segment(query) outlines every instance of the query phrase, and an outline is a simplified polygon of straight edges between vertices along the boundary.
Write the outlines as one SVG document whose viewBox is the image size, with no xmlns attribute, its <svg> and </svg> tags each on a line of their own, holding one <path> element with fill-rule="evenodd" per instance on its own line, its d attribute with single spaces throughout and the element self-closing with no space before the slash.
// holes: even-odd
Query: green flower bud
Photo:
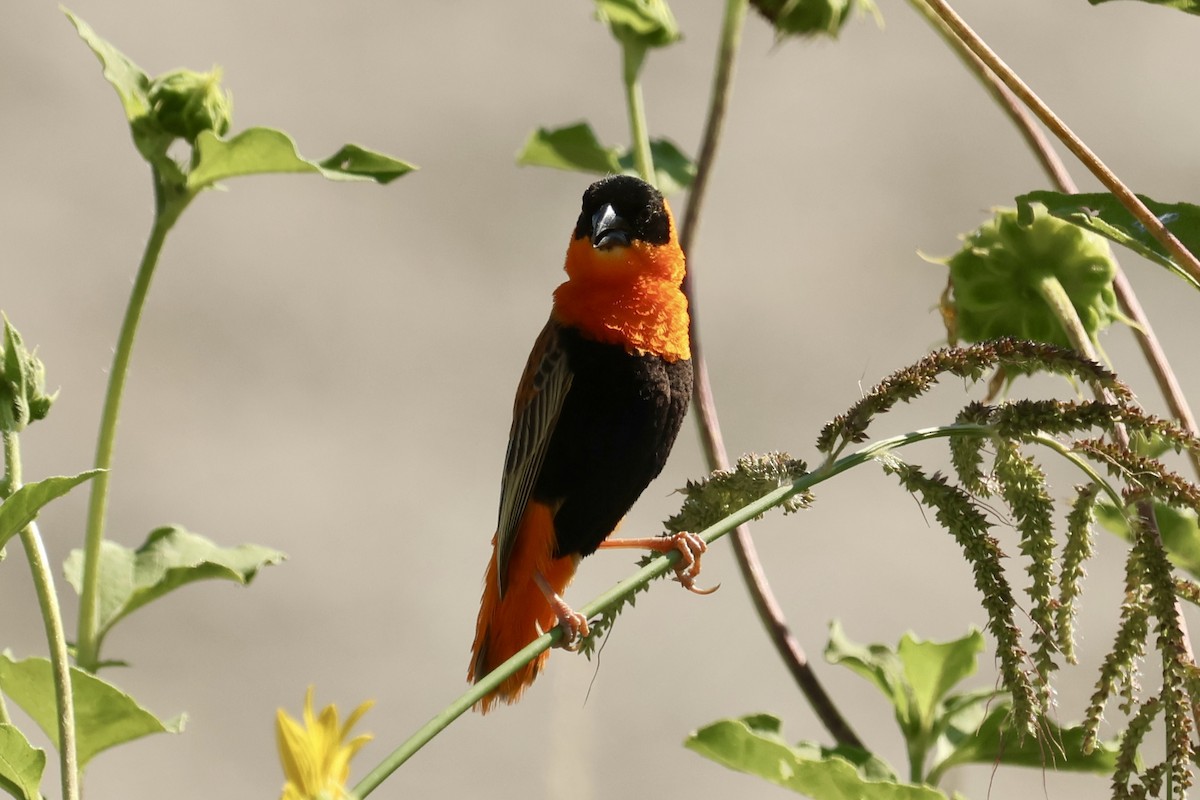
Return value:
<svg viewBox="0 0 1200 800">
<path fill-rule="evenodd" d="M 46 395 L 44 366 L 35 354 L 26 349 L 20 335 L 4 317 L 4 338 L 0 351 L 0 431 L 11 433 L 21 432 L 30 422 L 44 419 L 58 393 Z"/>
<path fill-rule="evenodd" d="M 150 115 L 157 129 L 173 137 L 181 138 L 191 144 L 202 131 L 211 130 L 218 135 L 226 134 L 231 124 L 232 103 L 231 94 L 220 86 L 221 70 L 215 66 L 211 72 L 199 73 L 185 69 L 174 70 L 154 79 L 147 93 L 151 108 Z"/>
<path fill-rule="evenodd" d="M 679 40 L 681 36 L 677 23 L 665 0 L 596 0 L 596 17 L 607 26 L 619 41 L 648 48 L 665 47 Z"/>
<path fill-rule="evenodd" d="M 1106 239 L 1049 215 L 1043 208 L 1036 206 L 1032 224 L 1020 225 L 1015 209 L 998 209 L 994 218 L 963 238 L 963 249 L 943 262 L 950 268 L 950 287 L 942 297 L 941 308 L 951 341 L 977 342 L 1005 336 L 1072 347 L 1061 323 L 1043 297 L 1040 288 L 1047 277 L 1056 278 L 1066 292 L 1091 340 L 1114 320 L 1125 320 L 1117 305 L 1113 284 L 1116 268 Z"/>
<path fill-rule="evenodd" d="M 808 36 L 821 34 L 836 37 L 854 9 L 858 8 L 878 16 L 878 12 L 872 0 L 751 0 L 751 4 L 772 24 L 781 36 Z"/>
</svg>

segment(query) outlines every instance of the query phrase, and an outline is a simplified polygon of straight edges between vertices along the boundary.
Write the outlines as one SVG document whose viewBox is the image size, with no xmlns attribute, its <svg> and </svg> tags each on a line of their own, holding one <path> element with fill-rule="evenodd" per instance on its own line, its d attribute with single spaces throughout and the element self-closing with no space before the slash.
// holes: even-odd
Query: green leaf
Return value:
<svg viewBox="0 0 1200 800">
<path fill-rule="evenodd" d="M 978 655 L 984 650 L 984 639 L 980 631 L 973 629 L 964 638 L 943 643 L 920 640 L 908 632 L 901 638 L 897 653 L 903 666 L 906 682 L 911 688 L 912 701 L 923 730 L 931 730 L 941 710 L 942 702 L 956 684 L 976 671 Z"/>
<path fill-rule="evenodd" d="M 182 730 L 185 719 L 184 714 L 164 722 L 140 706 L 129 696 L 110 684 L 88 673 L 72 667 L 70 671 L 75 713 L 78 757 L 81 770 L 97 754 L 113 746 L 156 733 L 176 733 Z M 15 662 L 9 653 L 0 654 L 0 684 L 5 694 L 29 715 L 57 747 L 58 743 L 57 713 L 50 662 L 44 658 L 33 657 Z"/>
<path fill-rule="evenodd" d="M 1146 258 L 1166 267 L 1199 289 L 1196 281 L 1176 262 L 1162 245 L 1148 233 L 1139 221 L 1110 193 L 1066 194 L 1049 191 L 1035 191 L 1016 197 L 1019 217 L 1023 224 L 1033 219 L 1033 204 L 1043 204 L 1051 215 L 1103 236 L 1134 251 Z M 1187 203 L 1161 203 L 1145 196 L 1137 195 L 1147 207 L 1187 249 L 1194 253 L 1200 253 L 1200 206 Z"/>
<path fill-rule="evenodd" d="M 334 155 L 320 162 L 311 161 L 300 156 L 293 140 L 286 133 L 270 128 L 257 127 L 248 129 L 227 140 L 218 137 L 209 130 L 197 136 L 193 167 L 187 176 L 187 188 L 195 191 L 232 177 L 268 173 L 318 173 L 331 180 L 371 180 L 385 184 L 415 169 L 413 165 L 352 145 L 345 145 Z"/>
<path fill-rule="evenodd" d="M 148 95 L 151 80 L 140 68 L 108 42 L 96 34 L 90 26 L 72 12 L 64 8 L 63 11 L 74 26 L 82 39 L 100 60 L 103 68 L 103 76 L 116 91 L 124 108 L 127 119 L 132 122 L 148 114 L 150 106 Z"/>
<path fill-rule="evenodd" d="M 0 724 L 0 787 L 13 796 L 25 800 L 42 800 L 39 788 L 46 760 L 44 751 L 32 746 L 21 731 L 11 724 Z"/>
<path fill-rule="evenodd" d="M 44 506 L 100 472 L 94 469 L 72 476 L 56 476 L 26 484 L 12 494 L 0 504 L 0 548 L 15 534 L 33 521 Z"/>
<path fill-rule="evenodd" d="M 864 751 L 848 748 L 832 750 L 810 743 L 789 744 L 782 738 L 780 721 L 772 715 L 760 714 L 737 719 L 719 720 L 691 734 L 685 742 L 685 746 L 705 757 L 729 768 L 757 776 L 816 800 L 945 800 L 945 794 L 928 787 L 899 783 L 885 763 Z"/>
<path fill-rule="evenodd" d="M 1200 525 L 1195 511 L 1191 509 L 1178 509 L 1155 501 L 1155 514 L 1163 542 L 1172 563 L 1196 577 L 1200 577 Z M 1123 512 L 1110 502 L 1100 501 L 1096 508 L 1096 517 L 1103 527 L 1127 541 L 1133 540 Z"/>
<path fill-rule="evenodd" d="M 98 629 L 100 639 L 119 620 L 148 603 L 186 584 L 200 580 L 219 579 L 248 584 L 262 567 L 279 563 L 286 557 L 279 551 L 254 545 L 221 548 L 208 539 L 177 526 L 169 526 L 153 530 L 143 545 L 135 551 L 109 540 L 104 541 L 101 549 Z M 75 549 L 63 565 L 67 579 L 78 592 L 82 589 L 83 552 Z"/>
<path fill-rule="evenodd" d="M 676 20 L 665 0 L 596 0 L 596 17 L 609 27 L 614 36 L 621 42 L 646 48 L 663 47 L 678 41 L 681 37 Z"/>
<path fill-rule="evenodd" d="M 1144 2 L 1154 5 L 1177 9 L 1192 14 L 1200 14 L 1200 0 L 1141 0 Z M 1088 0 L 1093 5 L 1098 5 L 1105 2 L 1109 2 L 1109 0 Z"/>
<path fill-rule="evenodd" d="M 905 679 L 903 663 L 892 649 L 880 644 L 862 645 L 851 641 L 845 634 L 839 620 L 833 620 L 830 624 L 829 638 L 824 655 L 829 663 L 845 666 L 877 686 L 895 707 L 897 718 L 903 722 L 910 719 L 911 697 Z"/>
<path fill-rule="evenodd" d="M 664 194 L 669 195 L 689 188 L 696 179 L 696 164 L 670 140 L 660 138 L 651 140 L 651 150 L 656 176 L 656 186 Z M 637 175 L 632 152 L 626 151 L 620 155 L 619 162 L 622 172 L 629 175 Z"/>
<path fill-rule="evenodd" d="M 637 175 L 632 151 L 614 147 L 605 147 L 587 122 L 582 121 L 556 129 L 540 128 L 532 132 L 517 155 L 517 164 L 524 166 L 540 166 L 590 174 L 604 175 L 617 174 Z M 691 187 L 697 171 L 694 162 L 672 142 L 666 139 L 651 140 L 651 149 L 655 167 L 657 187 L 666 195 Z"/>
<path fill-rule="evenodd" d="M 600 174 L 619 173 L 622 169 L 618 159 L 619 151 L 615 148 L 606 148 L 600 143 L 590 125 L 583 121 L 557 129 L 540 128 L 532 133 L 517 156 L 518 165 L 541 166 L 571 171 Z"/>
<path fill-rule="evenodd" d="M 982 704 L 973 704 L 956 717 L 945 733 L 945 739 L 951 748 L 950 753 L 935 766 L 929 776 L 941 776 L 950 767 L 968 763 L 1002 764 L 1035 768 L 1108 774 L 1115 768 L 1118 751 L 1117 742 L 1099 742 L 1091 753 L 1084 753 L 1083 748 L 1086 732 L 1082 724 L 1065 728 L 1044 717 L 1038 721 L 1039 736 L 1020 736 L 1009 726 L 1011 706 L 1005 701 L 986 707 Z"/>
</svg>

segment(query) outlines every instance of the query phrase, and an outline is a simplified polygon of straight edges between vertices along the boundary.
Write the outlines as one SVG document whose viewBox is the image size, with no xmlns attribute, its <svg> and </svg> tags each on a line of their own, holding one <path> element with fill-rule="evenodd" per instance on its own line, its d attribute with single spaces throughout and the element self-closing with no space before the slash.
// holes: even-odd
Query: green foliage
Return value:
<svg viewBox="0 0 1200 800">
<path fill-rule="evenodd" d="M 952 688 L 975 672 L 977 659 L 984 647 L 983 636 L 975 629 L 962 639 L 944 643 L 936 643 L 918 639 L 911 633 L 904 634 L 896 650 L 880 644 L 864 645 L 853 642 L 846 636 L 839 622 L 833 621 L 824 655 L 830 663 L 846 667 L 876 686 L 893 706 L 898 724 L 908 741 L 924 740 L 923 748 L 927 751 L 938 722 L 945 712 L 944 701 Z"/>
<path fill-rule="evenodd" d="M 1133 543 L 1127 559 L 1125 596 L 1115 642 L 1102 664 L 1097 686 L 1081 727 L 1069 737 L 1057 731 L 1057 753 L 1070 755 L 1069 745 L 1088 755 L 1098 751 L 1097 729 L 1108 698 L 1120 694 L 1122 711 L 1136 720 L 1151 712 L 1162 717 L 1169 745 L 1163 764 L 1136 770 L 1136 743 L 1123 742 L 1124 792 L 1132 782 L 1147 786 L 1169 775 L 1176 787 L 1186 786 L 1192 750 L 1190 693 L 1197 684 L 1176 607 L 1176 581 L 1151 519 L 1155 503 L 1163 510 L 1163 538 L 1172 540 L 1176 559 L 1188 564 L 1195 541 L 1195 513 L 1200 507 L 1200 488 L 1172 472 L 1155 459 L 1090 436 L 1094 430 L 1113 436 L 1119 427 L 1139 434 L 1146 448 L 1196 451 L 1200 443 L 1174 425 L 1141 412 L 1125 387 L 1091 362 L 1063 362 L 1059 355 L 1044 350 L 1049 371 L 1073 373 L 1109 390 L 1116 403 L 1018 400 L 992 406 L 973 402 L 956 418 L 964 440 L 951 443 L 951 457 L 962 484 L 956 487 L 942 474 L 931 475 L 889 453 L 881 461 L 957 540 L 973 570 L 996 644 L 1002 682 L 1011 704 L 1005 724 L 1024 748 L 1024 734 L 1035 734 L 1044 747 L 1049 745 L 1052 679 L 1058 653 L 1073 661 L 1072 620 L 1081 591 L 1084 563 L 1092 551 L 1090 525 L 1100 490 L 1116 499 L 1121 486 L 1126 504 L 1104 511 Z M 864 436 L 870 416 L 923 392 L 942 371 L 973 377 L 981 352 L 943 351 L 887 378 L 823 431 L 820 446 L 827 450 Z M 1016 607 L 997 540 L 989 533 L 990 524 L 970 493 L 985 497 L 998 494 L 1005 499 L 1020 537 L 1021 560 L 1029 579 L 1030 652 L 1012 611 Z M 1041 467 L 1021 448 L 1027 445 L 1046 445 L 1079 466 L 1095 483 L 1080 489 L 1066 521 L 1066 539 L 1058 562 L 1052 522 L 1054 509 Z M 1151 635 L 1163 661 L 1161 689 L 1144 697 L 1137 675 Z M 994 453 L 991 469 L 985 469 L 985 447 Z M 1118 487 L 1103 481 L 1099 471 L 1107 471 Z M 897 701 L 898 719 L 904 720 L 904 703 Z M 1052 437 L 1070 437 L 1069 444 Z"/>
<path fill-rule="evenodd" d="M 839 415 L 822 429 L 816 444 L 818 450 L 833 457 L 850 444 L 865 441 L 867 428 L 874 417 L 889 410 L 900 402 L 909 402 L 930 390 L 944 373 L 977 382 L 988 370 L 998 366 L 1023 372 L 1040 371 L 1077 378 L 1107 389 L 1120 400 L 1132 401 L 1132 393 L 1112 372 L 1071 350 L 1035 342 L 1002 338 L 963 348 L 949 348 L 938 350 L 885 378 L 843 414 Z"/>
<path fill-rule="evenodd" d="M 665 47 L 678 41 L 682 37 L 673 15 L 665 0 L 595 0 L 597 19 L 607 26 L 615 37 L 624 44 L 633 44 L 641 48 L 654 48 Z"/>
<path fill-rule="evenodd" d="M 42 800 L 39 788 L 46 761 L 45 752 L 31 745 L 20 730 L 10 724 L 0 722 L 0 788 L 20 800 Z"/>
<path fill-rule="evenodd" d="M 78 743 L 78 756 L 81 769 L 97 754 L 111 747 L 155 733 L 176 733 L 182 730 L 185 719 L 184 715 L 165 721 L 160 720 L 115 686 L 79 669 L 72 668 L 70 673 L 72 693 L 75 700 L 75 721 Z M 46 659 L 33 657 L 17 661 L 7 652 L 0 655 L 0 686 L 5 694 L 27 714 L 58 747 L 57 719 L 50 662 Z"/>
<path fill-rule="evenodd" d="M 353 145 L 344 145 L 338 152 L 319 162 L 306 159 L 300 156 L 291 137 L 280 131 L 262 127 L 248 129 L 226 141 L 207 131 L 196 139 L 195 165 L 185 180 L 189 189 L 199 190 L 231 177 L 270 173 L 318 173 L 327 179 L 345 181 L 370 180 L 385 184 L 415 169 L 411 165 Z"/>
<path fill-rule="evenodd" d="M 46 395 L 44 366 L 34 353 L 26 348 L 20 335 L 4 315 L 4 338 L 0 345 L 0 433 L 19 433 L 32 422 L 45 418 L 58 393 Z"/>
<path fill-rule="evenodd" d="M 214 131 L 218 136 L 226 134 L 230 126 L 232 115 L 232 99 L 230 93 L 220 87 L 221 70 L 215 66 L 209 73 L 199 73 L 185 69 L 177 69 L 157 77 L 151 82 L 146 94 L 150 109 L 147 119 L 153 127 L 169 137 L 182 139 L 189 143 L 194 143 L 198 135 L 205 131 Z"/>
<path fill-rule="evenodd" d="M 1200 528 L 1195 510 L 1190 508 L 1178 508 L 1159 502 L 1154 502 L 1154 511 L 1162 541 L 1172 563 L 1196 577 L 1200 577 Z M 1097 505 L 1096 516 L 1105 529 L 1128 541 L 1132 541 L 1133 537 L 1127 516 L 1128 511 L 1110 502 L 1102 502 Z"/>
<path fill-rule="evenodd" d="M 73 13 L 65 11 L 81 37 L 101 62 L 105 79 L 114 87 L 121 101 L 138 151 L 152 165 L 160 191 L 160 202 L 176 196 L 187 198 L 225 178 L 264 173 L 309 172 L 340 180 L 369 180 L 384 184 L 415 169 L 411 164 L 348 144 L 332 156 L 319 162 L 300 158 L 293 141 L 285 133 L 269 128 L 252 128 L 227 141 L 220 138 L 230 128 L 230 94 L 219 87 L 220 72 L 198 73 L 188 70 L 175 70 L 153 79 Z M 167 149 L 179 138 L 193 145 L 190 165 L 176 164 Z"/>
<path fill-rule="evenodd" d="M 1187 13 L 1194 14 L 1200 14 L 1200 1 L 1196 0 L 1141 0 L 1144 2 L 1169 8 L 1178 9 Z M 1088 0 L 1093 5 L 1098 5 L 1107 2 L 1111 0 Z"/>
<path fill-rule="evenodd" d="M 177 526 L 167 526 L 153 531 L 136 551 L 106 539 L 101 550 L 99 599 L 100 611 L 98 639 L 102 639 L 117 622 L 148 603 L 186 584 L 202 580 L 226 580 L 247 585 L 262 567 L 280 563 L 286 557 L 281 552 L 255 545 L 222 548 L 204 537 Z M 74 549 L 63 565 L 67 579 L 78 592 L 82 590 L 83 553 Z"/>
<path fill-rule="evenodd" d="M 555 129 L 540 128 L 532 132 L 517 157 L 517 164 L 528 166 L 541 166 L 589 174 L 604 175 L 619 173 L 637 175 L 632 150 L 602 145 L 590 125 L 584 121 Z M 695 163 L 672 142 L 666 139 L 652 139 L 650 143 L 656 174 L 656 186 L 665 194 L 671 194 L 689 188 L 695 177 Z"/>
<path fill-rule="evenodd" d="M 1032 460 L 1022 454 L 1016 444 L 1007 439 L 995 443 L 996 453 L 994 474 L 1002 495 L 1012 512 L 1016 527 L 1020 534 L 1020 551 L 1028 561 L 1026 568 L 1031 580 L 1027 592 L 1032 602 L 1029 614 L 1032 624 L 1030 639 L 1035 647 L 1032 658 L 1039 677 L 1038 684 L 1046 695 L 1038 701 L 1044 710 L 1050 705 L 1048 675 L 1056 669 L 1054 658 L 1057 647 L 1054 612 L 1057 603 L 1051 592 L 1056 581 L 1054 573 L 1054 533 L 1052 523 L 1054 508 L 1046 487 L 1045 474 Z"/>
<path fill-rule="evenodd" d="M 1044 681 L 1036 690 L 1025 668 L 1027 654 L 1022 644 L 1021 632 L 1014 619 L 1015 599 L 1001 562 L 1003 555 L 998 542 L 989 532 L 990 526 L 984 515 L 965 491 L 953 485 L 942 475 L 928 476 L 918 467 L 900 462 L 884 463 L 885 471 L 895 474 L 907 491 L 914 494 L 923 505 L 934 509 L 936 519 L 954 536 L 974 574 L 974 582 L 989 618 L 988 629 L 996 641 L 1002 681 L 1011 695 L 1018 729 L 1024 733 L 1036 733 L 1035 718 L 1047 710 L 1044 706 L 1048 693 Z"/>
<path fill-rule="evenodd" d="M 1076 487 L 1076 498 L 1068 515 L 1066 541 L 1063 548 L 1061 573 L 1059 577 L 1060 591 L 1055 616 L 1055 628 L 1056 642 L 1066 661 L 1073 664 L 1077 662 L 1074 646 L 1074 621 L 1076 609 L 1076 600 L 1080 597 L 1084 562 L 1094 554 L 1092 529 L 1100 487 L 1095 483 Z"/>
<path fill-rule="evenodd" d="M 781 452 L 775 452 L 762 455 L 750 454 L 740 457 L 732 470 L 715 470 L 707 478 L 697 481 L 688 481 L 685 487 L 677 491 L 685 498 L 678 513 L 663 523 L 670 533 L 703 530 L 742 507 L 773 490 L 791 484 L 808 473 L 805 463 Z M 812 494 L 806 491 L 791 496 L 780 505 L 786 515 L 811 506 Z"/>
<path fill-rule="evenodd" d="M 1124 246 L 1148 259 L 1166 267 L 1196 287 L 1195 280 L 1119 201 L 1110 193 L 1067 194 L 1049 191 L 1035 191 L 1017 197 L 1018 217 L 1022 224 L 1031 224 L 1038 216 L 1037 206 L 1042 206 L 1051 215 Z M 1194 253 L 1200 251 L 1200 206 L 1187 203 L 1162 203 L 1142 195 L 1137 195 L 1143 203 L 1185 247 Z"/>
<path fill-rule="evenodd" d="M 777 718 L 763 713 L 736 719 L 720 720 L 692 733 L 685 742 L 686 747 L 726 767 L 757 776 L 815 800 L 944 800 L 947 796 L 933 788 L 900 783 L 890 769 L 876 758 L 852 748 L 827 749 L 805 741 L 793 746 L 782 737 L 782 725 Z"/>
<path fill-rule="evenodd" d="M 776 452 L 763 455 L 752 454 L 741 457 L 733 469 L 713 471 L 707 479 L 689 482 L 678 492 L 685 495 L 680 511 L 663 523 L 668 533 L 696 532 L 708 529 L 770 494 L 782 490 L 783 497 L 771 506 L 778 506 L 788 514 L 808 507 L 812 496 L 805 490 L 795 490 L 793 485 L 808 474 L 804 462 L 793 459 L 785 453 Z M 649 589 L 649 583 L 639 585 L 622 600 L 607 607 L 590 624 L 590 632 L 578 644 L 578 651 L 590 659 L 623 609 L 636 605 L 636 595 Z M 657 557 L 644 555 L 638 565 L 644 567 Z"/>
<path fill-rule="evenodd" d="M 872 13 L 879 20 L 878 10 L 873 0 L 751 0 L 751 4 L 776 30 L 780 36 L 810 36 L 823 35 L 836 38 L 855 11 Z"/>
<path fill-rule="evenodd" d="M 64 495 L 72 489 L 97 474 L 98 470 L 90 470 L 75 476 L 57 476 L 26 484 L 3 500 L 0 504 L 0 549 L 11 538 L 36 519 L 37 515 L 44 506 L 53 500 Z"/>
<path fill-rule="evenodd" d="M 934 788 L 952 767 L 972 763 L 1059 769 L 1104 774 L 1116 768 L 1118 745 L 1105 741 L 1085 750 L 1086 731 L 1083 726 L 1061 727 L 1045 715 L 1035 721 L 1039 737 L 1027 736 L 1012 724 L 1017 720 L 1005 694 L 990 688 L 954 691 L 964 679 L 974 674 L 985 643 L 981 634 L 973 630 L 961 639 L 942 643 L 926 641 L 905 633 L 895 649 L 879 644 L 863 645 L 851 641 L 836 621 L 831 624 L 825 655 L 831 663 L 846 667 L 875 686 L 891 704 L 908 752 L 911 783 L 899 783 L 893 768 L 874 754 L 852 747 L 828 749 L 809 741 L 790 746 L 782 737 L 779 719 L 765 714 L 717 721 L 692 734 L 684 745 L 725 766 L 755 775 L 818 800 L 849 798 L 934 798 L 946 796 Z"/>
<path fill-rule="evenodd" d="M 1015 209 L 998 209 L 993 218 L 965 237 L 960 251 L 942 262 L 949 267 L 950 290 L 943 298 L 943 317 L 953 322 L 947 335 L 950 341 L 976 342 L 1005 337 L 1045 342 L 1068 348 L 1072 343 L 1056 313 L 1043 294 L 1046 281 L 1055 280 L 1063 287 L 1091 340 L 1114 320 L 1121 318 L 1112 284 L 1117 268 L 1107 243 L 1099 237 L 1033 207 L 1028 210 L 1031 217 L 1019 221 Z"/>
<path fill-rule="evenodd" d="M 974 702 L 956 711 L 944 728 L 944 742 L 951 750 L 929 775 L 933 781 L 952 767 L 970 763 L 993 765 L 1000 764 L 1044 770 L 1050 769 L 1092 773 L 1103 775 L 1112 773 L 1116 766 L 1121 744 L 1111 741 L 1098 743 L 1093 747 L 1086 746 L 1087 732 L 1082 724 L 1063 728 L 1047 717 L 1039 720 L 1039 737 L 1022 737 L 1012 730 L 1010 710 L 1003 701 L 991 704 Z"/>
</svg>

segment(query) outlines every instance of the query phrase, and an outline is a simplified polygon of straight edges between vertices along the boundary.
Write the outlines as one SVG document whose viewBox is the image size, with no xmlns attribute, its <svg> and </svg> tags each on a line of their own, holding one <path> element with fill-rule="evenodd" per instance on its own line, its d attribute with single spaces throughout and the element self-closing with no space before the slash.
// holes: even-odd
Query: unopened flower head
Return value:
<svg viewBox="0 0 1200 800">
<path fill-rule="evenodd" d="M 227 132 L 231 124 L 232 102 L 231 95 L 220 86 L 221 69 L 215 66 L 211 72 L 201 73 L 186 69 L 178 69 L 156 77 L 149 88 L 148 96 L 151 106 L 151 116 L 159 130 L 169 135 L 183 139 L 191 145 L 202 131 L 210 130 L 219 136 Z"/>
<path fill-rule="evenodd" d="M 752 0 L 752 4 L 775 28 L 780 37 L 825 35 L 836 38 L 855 9 L 872 13 L 879 20 L 878 12 L 872 0 Z"/>
<path fill-rule="evenodd" d="M 1014 209 L 998 209 L 994 218 L 963 238 L 963 248 L 944 262 L 950 269 L 951 292 L 943 298 L 942 311 L 952 329 L 950 338 L 973 343 L 1005 336 L 1071 347 L 1071 343 L 1059 319 L 1043 298 L 1041 286 L 1049 278 L 1057 279 L 1068 296 L 1091 340 L 1114 320 L 1124 319 L 1117 305 L 1113 285 L 1116 268 L 1106 239 L 1050 215 L 1037 205 L 1031 224 L 1021 224 Z"/>
<path fill-rule="evenodd" d="M 21 337 L 5 316 L 3 339 L 0 343 L 0 431 L 15 433 L 22 431 L 29 423 L 42 419 L 46 416 L 58 393 L 47 394 L 45 390 L 45 371 L 42 363 L 35 353 L 26 349 Z"/>
</svg>

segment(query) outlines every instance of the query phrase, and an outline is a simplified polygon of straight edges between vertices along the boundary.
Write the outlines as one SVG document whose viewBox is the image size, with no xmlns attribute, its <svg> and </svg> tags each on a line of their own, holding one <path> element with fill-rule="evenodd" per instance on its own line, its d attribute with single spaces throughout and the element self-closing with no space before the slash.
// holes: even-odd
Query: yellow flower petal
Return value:
<svg viewBox="0 0 1200 800">
<path fill-rule="evenodd" d="M 349 796 L 345 785 L 349 777 L 350 761 L 366 742 L 370 741 L 371 735 L 360 735 L 347 741 L 351 729 L 371 706 L 371 702 L 363 703 L 350 714 L 344 725 L 339 724 L 336 706 L 331 704 L 316 715 L 313 708 L 314 688 L 309 686 L 305 701 L 302 724 L 289 716 L 281 709 L 277 712 L 276 735 L 280 759 L 285 779 L 281 800 L 340 800 Z"/>
</svg>

